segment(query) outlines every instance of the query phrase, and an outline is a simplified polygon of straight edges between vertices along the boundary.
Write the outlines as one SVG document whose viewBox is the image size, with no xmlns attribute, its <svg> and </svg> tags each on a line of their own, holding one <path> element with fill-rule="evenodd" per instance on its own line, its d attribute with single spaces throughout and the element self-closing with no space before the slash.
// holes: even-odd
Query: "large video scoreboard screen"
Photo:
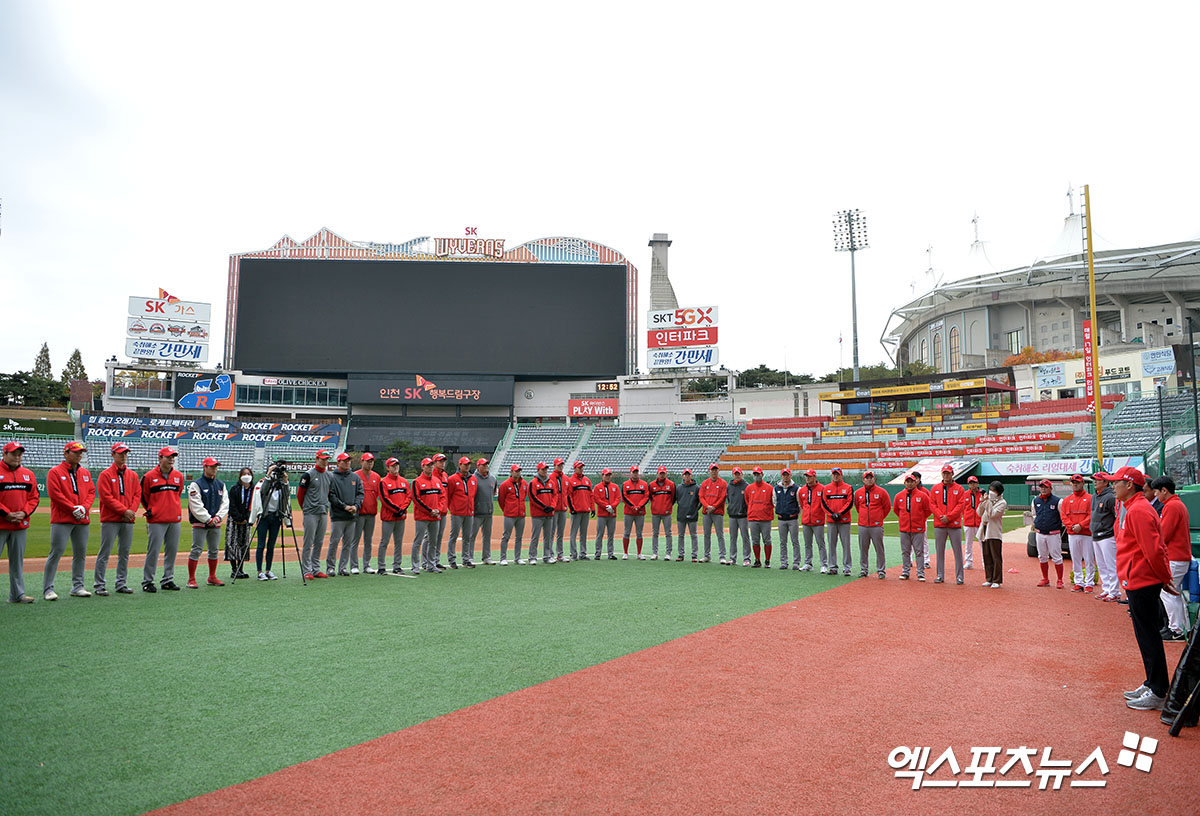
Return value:
<svg viewBox="0 0 1200 816">
<path fill-rule="evenodd" d="M 428 372 L 450 374 L 502 374 L 523 377 L 609 377 L 625 372 L 626 266 L 532 263 L 275 259 L 242 258 L 239 263 L 233 367 L 249 372 L 294 373 Z"/>
</svg>

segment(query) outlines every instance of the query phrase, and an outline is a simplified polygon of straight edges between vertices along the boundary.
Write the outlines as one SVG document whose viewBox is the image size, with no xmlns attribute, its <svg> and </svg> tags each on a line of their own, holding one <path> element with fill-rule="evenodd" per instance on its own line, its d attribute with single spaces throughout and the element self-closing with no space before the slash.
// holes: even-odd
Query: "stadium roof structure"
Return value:
<svg viewBox="0 0 1200 816">
<path fill-rule="evenodd" d="M 943 283 L 891 312 L 880 337 L 881 344 L 894 363 L 905 337 L 922 324 L 944 312 L 998 303 L 1015 303 L 1033 300 L 1088 301 L 1088 271 L 1086 255 L 1078 253 L 1048 257 L 1024 266 L 997 272 L 977 274 Z M 1200 319 L 1200 239 L 1148 247 L 1097 251 L 1094 256 L 1098 312 L 1120 311 L 1132 304 L 1164 303 L 1177 307 Z"/>
<path fill-rule="evenodd" d="M 447 239 L 424 236 L 398 243 L 349 240 L 324 227 L 304 241 L 297 241 L 286 234 L 268 248 L 230 255 L 226 309 L 225 360 L 234 360 L 234 334 L 231 328 L 236 325 L 239 264 L 242 258 L 271 258 L 341 260 L 496 262 L 573 264 L 622 264 L 626 266 L 626 367 L 629 374 L 637 369 L 637 269 L 621 252 L 599 243 L 575 237 L 544 237 L 505 250 L 505 239 L 461 238 Z"/>
</svg>

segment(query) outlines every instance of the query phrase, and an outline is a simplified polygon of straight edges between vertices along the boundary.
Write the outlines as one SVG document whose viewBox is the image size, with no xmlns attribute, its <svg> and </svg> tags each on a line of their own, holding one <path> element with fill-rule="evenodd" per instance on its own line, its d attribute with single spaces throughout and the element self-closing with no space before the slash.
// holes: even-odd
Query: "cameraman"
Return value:
<svg viewBox="0 0 1200 816">
<path fill-rule="evenodd" d="M 266 474 L 255 487 L 250 521 L 258 526 L 258 543 L 256 551 L 256 564 L 259 581 L 278 580 L 272 570 L 275 542 L 286 514 L 290 517 L 290 508 L 289 485 L 285 461 L 280 460 L 268 467 Z M 264 547 L 266 551 L 266 570 L 263 569 Z"/>
</svg>

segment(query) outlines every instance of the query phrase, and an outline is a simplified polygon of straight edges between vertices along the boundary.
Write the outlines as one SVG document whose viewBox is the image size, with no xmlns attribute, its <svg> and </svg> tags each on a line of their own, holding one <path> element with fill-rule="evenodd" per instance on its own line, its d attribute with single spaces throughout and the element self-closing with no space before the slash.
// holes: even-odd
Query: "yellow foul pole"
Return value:
<svg viewBox="0 0 1200 816">
<path fill-rule="evenodd" d="M 1086 373 L 1089 379 L 1087 385 L 1093 399 L 1095 430 L 1097 469 L 1103 468 L 1103 451 L 1101 417 L 1101 403 L 1099 389 L 1099 370 L 1096 338 L 1098 330 L 1093 245 L 1093 237 L 1089 189 L 1089 185 L 1084 185 L 1084 210 L 1090 308 L 1089 330 L 1087 332 L 1085 354 L 1090 360 L 1090 366 L 1085 364 L 1085 368 L 1091 368 Z"/>
</svg>

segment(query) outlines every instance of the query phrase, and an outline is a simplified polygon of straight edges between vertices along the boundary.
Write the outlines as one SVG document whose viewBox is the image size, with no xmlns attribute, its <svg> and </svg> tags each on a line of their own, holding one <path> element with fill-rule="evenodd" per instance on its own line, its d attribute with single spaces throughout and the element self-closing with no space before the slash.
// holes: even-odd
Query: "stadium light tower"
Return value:
<svg viewBox="0 0 1200 816">
<path fill-rule="evenodd" d="M 853 382 L 859 382 L 859 365 L 857 319 L 856 284 L 854 253 L 858 250 L 869 248 L 865 215 L 857 209 L 837 212 L 833 220 L 835 251 L 849 251 L 851 261 L 852 317 Z"/>
</svg>

